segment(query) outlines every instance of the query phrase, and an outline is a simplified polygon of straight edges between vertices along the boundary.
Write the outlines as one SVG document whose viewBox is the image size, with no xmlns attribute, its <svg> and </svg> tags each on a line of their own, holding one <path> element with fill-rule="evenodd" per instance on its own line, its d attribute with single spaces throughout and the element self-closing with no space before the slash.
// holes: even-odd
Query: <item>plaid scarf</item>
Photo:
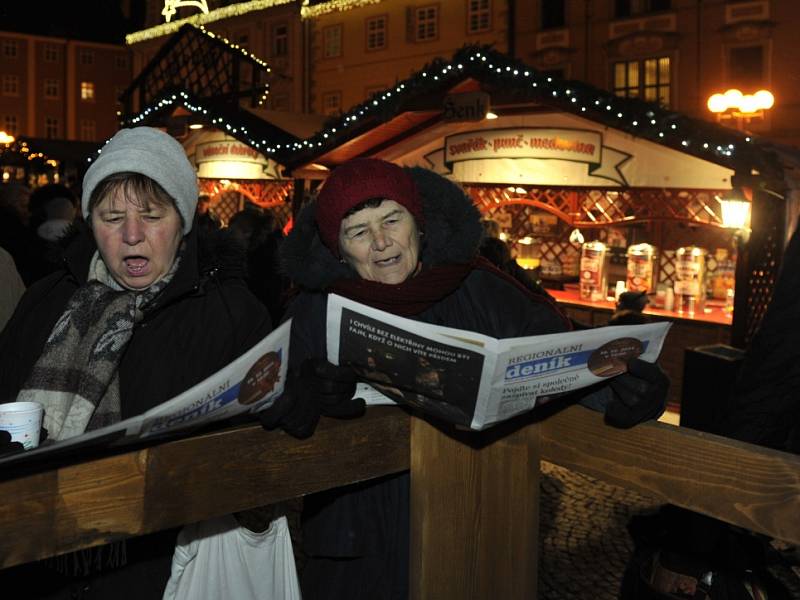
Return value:
<svg viewBox="0 0 800 600">
<path fill-rule="evenodd" d="M 167 275 L 143 291 L 134 291 L 123 288 L 115 281 L 97 252 L 90 263 L 88 281 L 73 294 L 65 311 L 55 325 L 38 360 L 17 398 L 18 401 L 34 401 L 42 403 L 45 410 L 44 425 L 51 440 L 63 440 L 119 421 L 121 417 L 118 368 L 120 360 L 132 335 L 135 324 L 143 318 L 143 310 L 167 285 L 177 270 L 180 259 L 180 253 Z"/>
</svg>

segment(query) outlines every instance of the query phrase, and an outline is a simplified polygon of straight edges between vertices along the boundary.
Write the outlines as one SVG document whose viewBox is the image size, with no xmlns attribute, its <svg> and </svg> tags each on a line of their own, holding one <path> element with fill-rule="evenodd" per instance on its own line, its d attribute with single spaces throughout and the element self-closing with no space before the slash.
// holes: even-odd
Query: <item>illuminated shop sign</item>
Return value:
<svg viewBox="0 0 800 600">
<path fill-rule="evenodd" d="M 194 161 L 198 169 L 198 176 L 202 178 L 252 179 L 279 179 L 278 165 L 251 147 L 236 140 L 217 140 L 197 144 L 194 156 Z"/>
<path fill-rule="evenodd" d="M 471 131 L 445 137 L 444 147 L 429 154 L 425 157 L 438 171 L 441 166 L 451 173 L 454 163 L 467 161 L 509 159 L 543 159 L 587 164 L 589 175 L 607 179 L 627 186 L 627 181 L 619 169 L 624 162 L 631 158 L 630 154 L 603 145 L 603 136 L 600 132 L 588 130 L 553 128 L 504 128 L 500 129 Z"/>
</svg>

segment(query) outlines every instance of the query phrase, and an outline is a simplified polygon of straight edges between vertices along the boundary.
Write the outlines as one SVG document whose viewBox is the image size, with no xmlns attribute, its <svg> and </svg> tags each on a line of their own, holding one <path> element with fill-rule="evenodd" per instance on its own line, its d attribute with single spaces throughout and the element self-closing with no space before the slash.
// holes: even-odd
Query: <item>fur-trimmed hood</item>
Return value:
<svg viewBox="0 0 800 600">
<path fill-rule="evenodd" d="M 414 180 L 422 199 L 425 226 L 422 240 L 421 257 L 423 268 L 429 268 L 436 265 L 469 262 L 476 254 L 483 235 L 479 212 L 467 194 L 455 183 L 427 169 L 420 167 L 406 167 L 408 172 Z M 358 277 L 352 268 L 338 260 L 321 241 L 314 218 L 315 203 L 311 202 L 301 210 L 295 222 L 294 227 L 282 244 L 280 259 L 281 269 L 296 285 L 307 290 L 324 290 L 338 279 Z"/>
</svg>

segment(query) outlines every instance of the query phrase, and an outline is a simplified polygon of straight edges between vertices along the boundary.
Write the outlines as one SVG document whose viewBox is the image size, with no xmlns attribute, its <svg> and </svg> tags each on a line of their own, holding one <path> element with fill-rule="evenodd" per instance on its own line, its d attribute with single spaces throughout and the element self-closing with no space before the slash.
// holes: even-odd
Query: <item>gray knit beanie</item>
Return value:
<svg viewBox="0 0 800 600">
<path fill-rule="evenodd" d="M 178 211 L 182 218 L 184 236 L 191 230 L 199 193 L 196 172 L 189 161 L 183 147 L 175 138 L 156 128 L 142 126 L 129 129 L 122 129 L 115 134 L 102 149 L 84 176 L 81 204 L 83 217 L 89 222 L 89 203 L 92 193 L 97 185 L 108 176 L 122 172 L 133 172 L 142 174 L 156 181 L 174 200 Z"/>
</svg>

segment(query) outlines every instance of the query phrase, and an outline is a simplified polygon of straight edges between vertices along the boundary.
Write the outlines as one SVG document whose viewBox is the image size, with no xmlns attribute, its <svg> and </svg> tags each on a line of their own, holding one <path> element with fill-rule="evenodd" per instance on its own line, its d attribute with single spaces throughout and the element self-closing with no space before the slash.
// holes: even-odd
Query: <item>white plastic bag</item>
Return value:
<svg viewBox="0 0 800 600">
<path fill-rule="evenodd" d="M 274 520 L 266 531 L 258 533 L 241 526 L 232 514 L 185 526 L 179 534 L 172 563 L 171 573 L 162 600 L 300 600 L 301 596 L 287 520 L 285 516 Z"/>
</svg>

